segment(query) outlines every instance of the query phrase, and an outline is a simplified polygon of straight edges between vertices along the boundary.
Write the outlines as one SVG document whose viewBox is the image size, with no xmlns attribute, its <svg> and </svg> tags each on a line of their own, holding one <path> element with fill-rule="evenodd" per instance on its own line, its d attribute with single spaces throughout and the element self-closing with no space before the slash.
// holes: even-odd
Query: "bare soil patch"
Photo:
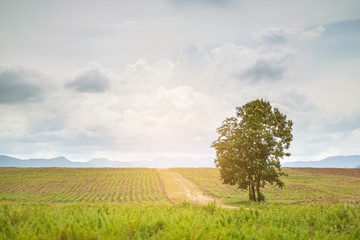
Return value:
<svg viewBox="0 0 360 240">
<path fill-rule="evenodd" d="M 319 175 L 336 175 L 352 177 L 360 178 L 360 169 L 344 168 L 288 168 L 295 171 L 309 173 Z"/>
<path fill-rule="evenodd" d="M 173 171 L 170 169 L 157 169 L 159 175 L 163 181 L 167 197 L 173 202 L 189 201 L 200 204 L 206 204 L 211 202 L 216 201 L 217 205 L 224 208 L 233 209 L 238 208 L 236 207 L 227 205 L 222 203 L 218 200 L 209 196 L 204 195 L 198 187 L 193 183 L 189 180 L 183 177 L 180 173 Z"/>
</svg>

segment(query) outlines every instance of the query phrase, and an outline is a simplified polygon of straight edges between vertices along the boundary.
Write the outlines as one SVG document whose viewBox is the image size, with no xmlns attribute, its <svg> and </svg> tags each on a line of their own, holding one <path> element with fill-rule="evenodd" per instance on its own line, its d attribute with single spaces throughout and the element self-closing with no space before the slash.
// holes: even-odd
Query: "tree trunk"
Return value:
<svg viewBox="0 0 360 240">
<path fill-rule="evenodd" d="M 261 197 L 260 188 L 261 187 L 260 184 L 260 180 L 262 177 L 262 172 L 260 169 L 258 172 L 258 177 L 256 181 L 256 185 L 257 199 L 258 202 L 263 201 L 263 198 Z"/>
<path fill-rule="evenodd" d="M 249 201 L 256 201 L 255 191 L 254 190 L 254 186 L 250 184 L 249 185 Z"/>
<path fill-rule="evenodd" d="M 260 186 L 259 182 L 256 186 L 257 196 L 257 201 L 260 202 L 261 200 Z"/>
<path fill-rule="evenodd" d="M 253 201 L 253 196 L 251 188 L 251 186 L 249 183 L 249 201 Z"/>
<path fill-rule="evenodd" d="M 255 188 L 254 184 L 253 186 L 252 184 L 252 190 L 253 194 L 252 192 L 253 196 L 253 201 L 256 201 Z"/>
</svg>

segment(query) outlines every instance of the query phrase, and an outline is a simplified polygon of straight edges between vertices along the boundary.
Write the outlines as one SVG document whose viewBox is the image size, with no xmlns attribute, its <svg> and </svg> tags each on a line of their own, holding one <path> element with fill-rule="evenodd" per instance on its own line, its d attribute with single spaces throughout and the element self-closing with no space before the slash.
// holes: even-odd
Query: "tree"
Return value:
<svg viewBox="0 0 360 240">
<path fill-rule="evenodd" d="M 211 147 L 215 148 L 216 152 L 215 164 L 219 169 L 223 183 L 237 186 L 242 189 L 249 189 L 249 201 L 260 201 L 264 200 L 264 196 L 260 193 L 260 188 L 264 187 L 266 183 L 274 184 L 282 188 L 284 184 L 279 177 L 287 175 L 281 171 L 280 159 L 286 156 L 290 156 L 290 153 L 284 151 L 289 148 L 293 137 L 291 133 L 293 124 L 291 120 L 287 120 L 286 115 L 281 113 L 277 108 L 273 108 L 268 101 L 257 99 L 246 104 L 241 107 L 236 107 L 236 117 L 226 118 L 217 130 L 219 135 L 218 139 L 213 142 Z"/>
</svg>

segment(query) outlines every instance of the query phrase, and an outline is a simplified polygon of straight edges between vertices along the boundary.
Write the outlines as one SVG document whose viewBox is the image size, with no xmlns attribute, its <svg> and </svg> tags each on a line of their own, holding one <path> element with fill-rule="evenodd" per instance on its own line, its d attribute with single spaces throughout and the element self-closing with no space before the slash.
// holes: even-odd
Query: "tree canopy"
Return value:
<svg viewBox="0 0 360 240">
<path fill-rule="evenodd" d="M 280 159 L 291 154 L 285 151 L 290 147 L 290 143 L 293 137 L 291 132 L 293 123 L 287 119 L 286 115 L 281 113 L 277 108 L 273 108 L 268 101 L 258 99 L 236 108 L 236 117 L 226 118 L 217 130 L 219 135 L 218 139 L 213 142 L 212 146 L 216 151 L 215 165 L 220 168 L 220 176 L 225 184 L 236 185 L 240 188 L 245 189 L 249 188 L 249 200 L 254 201 L 258 201 L 265 200 L 259 189 L 264 187 L 266 183 L 274 184 L 282 188 L 284 184 L 279 177 L 286 175 L 281 171 Z"/>
</svg>

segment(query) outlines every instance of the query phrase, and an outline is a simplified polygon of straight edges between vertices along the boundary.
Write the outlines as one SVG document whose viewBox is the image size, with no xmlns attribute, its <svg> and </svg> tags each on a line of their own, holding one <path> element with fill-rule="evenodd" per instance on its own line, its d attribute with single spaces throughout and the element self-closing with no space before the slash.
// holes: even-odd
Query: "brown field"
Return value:
<svg viewBox="0 0 360 240">
<path fill-rule="evenodd" d="M 315 175 L 333 175 L 344 176 L 360 178 L 360 169 L 356 168 L 311 168 L 288 168 L 294 171 L 297 171 L 305 173 L 309 173 Z"/>
</svg>

